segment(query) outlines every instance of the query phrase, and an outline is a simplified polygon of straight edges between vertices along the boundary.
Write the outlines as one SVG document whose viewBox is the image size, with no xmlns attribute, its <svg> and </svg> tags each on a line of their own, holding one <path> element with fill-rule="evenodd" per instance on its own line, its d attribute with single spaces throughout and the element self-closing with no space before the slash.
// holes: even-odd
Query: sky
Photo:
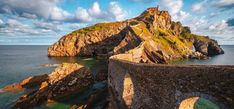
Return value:
<svg viewBox="0 0 234 109">
<path fill-rule="evenodd" d="M 50 45 L 59 40 L 62 36 L 75 30 L 101 22 L 106 22 L 119 21 L 135 17 L 142 13 L 145 10 L 150 7 L 154 7 L 159 6 L 160 10 L 168 10 L 174 21 L 180 21 L 185 26 L 189 26 L 193 33 L 202 35 L 206 35 L 216 40 L 223 45 L 234 45 L 234 0 L 0 0 L 0 45 Z"/>
</svg>

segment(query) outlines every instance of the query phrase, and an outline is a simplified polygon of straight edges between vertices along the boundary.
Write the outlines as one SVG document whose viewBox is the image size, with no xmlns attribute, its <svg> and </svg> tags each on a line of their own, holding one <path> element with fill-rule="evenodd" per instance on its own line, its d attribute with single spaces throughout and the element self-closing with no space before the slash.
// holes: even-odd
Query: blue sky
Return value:
<svg viewBox="0 0 234 109">
<path fill-rule="evenodd" d="M 74 30 L 100 22 L 105 22 L 118 21 L 134 17 L 142 13 L 145 9 L 159 5 L 161 10 L 168 10 L 170 13 L 174 21 L 180 21 L 184 25 L 189 26 L 194 33 L 198 34 L 207 35 L 217 40 L 221 44 L 230 44 L 234 45 L 234 0 L 114 0 L 46 0 L 0 0 L 0 45 L 51 45 L 64 35 Z"/>
</svg>

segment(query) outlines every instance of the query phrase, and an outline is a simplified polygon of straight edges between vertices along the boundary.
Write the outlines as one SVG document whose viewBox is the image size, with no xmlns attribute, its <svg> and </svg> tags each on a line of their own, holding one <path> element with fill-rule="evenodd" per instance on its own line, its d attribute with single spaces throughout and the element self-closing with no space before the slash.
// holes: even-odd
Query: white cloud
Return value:
<svg viewBox="0 0 234 109">
<path fill-rule="evenodd" d="M 46 19 L 57 20 L 62 20 L 69 16 L 68 12 L 58 7 L 58 2 L 59 4 L 60 0 L 26 0 L 28 1 L 22 0 L 1 0 L 0 3 L 0 13 L 6 13 L 10 14 L 15 13 L 19 15 L 20 16 L 26 17 L 28 18 L 32 17 L 33 18 L 37 17 Z"/>
<path fill-rule="evenodd" d="M 62 30 L 58 25 L 60 25 L 58 23 L 48 22 L 44 22 L 40 21 L 42 22 L 37 21 L 39 22 L 34 22 L 34 25 L 36 29 L 42 29 L 44 33 L 45 32 L 48 31 L 46 32 L 51 31 L 58 32 Z"/>
<path fill-rule="evenodd" d="M 56 21 L 73 22 L 89 22 L 93 20 L 123 20 L 126 15 L 126 11 L 123 10 L 117 2 L 110 2 L 109 6 L 104 10 L 101 10 L 98 2 L 94 2 L 91 7 L 86 9 L 81 7 L 77 7 L 77 9 L 74 13 L 70 13 L 58 6 L 61 0 L 26 0 L 28 1 L 22 0 L 0 0 L 0 13 L 7 13 L 7 14 L 19 16 L 32 19 L 36 19 L 36 18 L 40 19 Z"/>
<path fill-rule="evenodd" d="M 92 6 L 90 6 L 92 7 L 88 9 L 88 13 L 92 16 L 100 16 L 101 14 L 101 10 L 98 2 L 94 2 Z"/>
<path fill-rule="evenodd" d="M 203 7 L 204 3 L 205 2 L 201 2 L 201 3 L 194 4 L 192 7 L 192 11 L 195 12 L 202 12 L 204 9 L 204 5 Z"/>
<path fill-rule="evenodd" d="M 179 11 L 175 16 L 174 14 L 174 18 L 173 16 L 174 20 L 178 21 L 182 21 L 186 19 L 186 18 L 190 16 L 190 14 L 186 12 L 182 11 Z"/>
<path fill-rule="evenodd" d="M 161 5 L 163 9 L 164 8 L 169 11 L 171 15 L 173 20 L 177 21 L 181 21 L 183 20 L 190 15 L 190 14 L 182 10 L 183 4 L 183 0 L 172 0 L 174 1 L 170 0 L 161 0 L 159 1 L 160 7 Z"/>
<path fill-rule="evenodd" d="M 129 1 L 137 2 L 150 3 L 154 1 L 155 0 L 131 0 Z"/>
<path fill-rule="evenodd" d="M 120 21 L 118 20 L 123 20 L 126 16 L 127 12 L 122 9 L 117 2 L 110 2 L 108 10 L 108 14 L 112 15 L 109 17 L 112 17 L 112 19 L 116 20 Z"/>
<path fill-rule="evenodd" d="M 228 28 L 228 25 L 226 21 L 225 20 L 221 20 L 223 21 L 216 23 L 209 26 L 209 30 L 220 32 L 223 31 Z"/>
<path fill-rule="evenodd" d="M 202 30 L 207 30 L 204 28 L 207 28 L 208 22 L 208 21 L 205 16 L 199 17 L 192 17 L 191 15 L 189 20 L 188 20 L 186 25 L 189 26 L 193 33 L 194 32 L 199 34 L 203 34 L 201 33 L 205 31 Z"/>
<path fill-rule="evenodd" d="M 54 33 L 60 32 L 61 30 L 57 23 L 53 23 L 38 21 L 33 23 L 34 25 L 25 23 L 28 21 L 22 21 L 15 19 L 8 19 L 5 23 L 1 25 L 0 34 L 3 34 L 7 36 L 25 36 L 30 35 L 28 36 L 37 35 L 50 35 Z"/>
<path fill-rule="evenodd" d="M 62 9 L 57 7 L 53 7 L 51 10 L 50 19 L 55 20 L 59 20 L 57 21 L 61 20 L 65 20 L 69 18 L 71 16 L 70 13 L 69 13 L 66 11 L 62 10 Z"/>
<path fill-rule="evenodd" d="M 0 25 L 4 24 L 5 23 L 1 20 L 3 19 L 0 19 Z"/>
<path fill-rule="evenodd" d="M 92 20 L 92 19 L 90 15 L 86 9 L 79 7 L 78 7 L 75 14 L 75 18 L 80 21 L 84 22 L 88 22 Z"/>
<path fill-rule="evenodd" d="M 215 13 L 213 12 L 209 14 L 210 17 L 214 17 L 220 14 L 217 12 Z"/>
<path fill-rule="evenodd" d="M 218 0 L 218 3 L 216 3 L 220 6 L 224 6 L 232 4 L 234 4 L 234 0 Z"/>
<path fill-rule="evenodd" d="M 86 9 L 84 8 L 78 7 L 75 15 L 75 19 L 73 20 L 76 20 L 84 22 L 89 22 L 93 20 L 101 20 L 114 21 L 118 20 L 116 21 L 122 20 L 126 17 L 127 13 L 125 10 L 123 10 L 117 2 L 110 2 L 108 7 L 104 10 L 101 10 L 98 2 L 94 2 L 92 6 L 90 8 Z"/>
<path fill-rule="evenodd" d="M 7 24 L 8 26 L 13 27 L 24 27 L 26 25 L 24 25 L 20 22 L 14 19 L 8 19 Z"/>
<path fill-rule="evenodd" d="M 38 17 L 34 14 L 30 14 L 25 12 L 23 14 L 22 12 L 22 17 L 31 18 L 32 19 L 36 19 Z"/>
<path fill-rule="evenodd" d="M 164 6 L 169 10 L 170 14 L 174 15 L 178 13 L 178 11 L 179 13 L 183 5 L 183 1 L 181 0 L 160 0 L 160 5 Z"/>
<path fill-rule="evenodd" d="M 69 28 L 73 30 L 82 28 L 87 26 L 87 24 L 83 23 L 73 23 L 69 25 Z"/>
</svg>

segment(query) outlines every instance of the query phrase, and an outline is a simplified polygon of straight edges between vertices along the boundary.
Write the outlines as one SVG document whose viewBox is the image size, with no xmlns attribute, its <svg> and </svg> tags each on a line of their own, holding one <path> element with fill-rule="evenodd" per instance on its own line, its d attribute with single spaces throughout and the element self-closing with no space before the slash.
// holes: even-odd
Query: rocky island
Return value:
<svg viewBox="0 0 234 109">
<path fill-rule="evenodd" d="M 219 54 L 223 54 L 224 52 L 215 40 L 211 39 L 207 36 L 202 36 L 191 33 L 189 27 L 185 27 L 179 22 L 175 22 L 171 20 L 170 14 L 166 11 L 161 11 L 157 8 L 149 8 L 140 15 L 138 17 L 119 22 L 103 23 L 99 23 L 92 26 L 80 29 L 68 34 L 64 36 L 57 42 L 51 46 L 48 50 L 48 56 L 84 56 L 88 57 L 93 56 L 104 56 L 109 57 L 115 55 L 115 57 L 122 58 L 131 61 L 145 63 L 167 63 L 171 60 L 189 58 L 203 59 L 207 57 Z"/>
<path fill-rule="evenodd" d="M 230 72 L 234 71 L 226 65 L 227 68 L 219 67 L 208 67 L 208 69 L 198 66 L 169 66 L 166 71 L 167 66 L 158 66 L 155 64 L 167 64 L 174 60 L 184 59 L 188 58 L 193 59 L 207 59 L 208 57 L 225 53 L 215 40 L 211 39 L 207 36 L 197 35 L 191 32 L 189 27 L 184 26 L 179 22 L 172 21 L 170 14 L 166 11 L 160 11 L 157 6 L 156 8 L 149 8 L 140 15 L 134 18 L 118 22 L 104 23 L 100 23 L 74 31 L 64 36 L 57 42 L 48 48 L 48 56 L 65 56 L 96 57 L 104 58 L 108 61 L 109 59 L 108 73 L 104 70 L 103 72 L 96 75 L 100 81 L 106 81 L 108 77 L 108 91 L 109 95 L 107 102 L 103 103 L 101 107 L 114 109 L 121 108 L 151 108 L 179 108 L 175 105 L 176 100 L 170 98 L 174 94 L 180 96 L 187 91 L 198 89 L 194 92 L 205 92 L 208 90 L 203 90 L 204 86 L 193 87 L 186 83 L 190 83 L 196 86 L 194 82 L 203 85 L 207 85 L 198 80 L 192 78 L 208 74 L 203 72 L 205 71 L 209 72 L 218 70 L 213 74 L 222 77 L 229 74 L 225 73 L 221 75 L 220 72 L 226 70 Z M 20 83 L 5 87 L 3 90 L 10 91 L 13 89 L 36 89 L 18 99 L 15 103 L 15 108 L 29 108 L 50 101 L 57 100 L 61 98 L 66 97 L 82 92 L 94 83 L 94 78 L 90 71 L 82 66 L 77 64 L 67 64 L 62 65 L 57 68 L 51 74 L 39 76 L 31 77 L 25 80 Z M 71 106 L 72 109 L 91 108 L 94 102 L 101 101 L 97 99 L 102 97 L 103 93 L 107 93 L 107 88 L 95 93 L 82 103 Z M 228 91 L 223 94 L 227 100 L 219 96 L 216 98 L 221 98 L 221 102 L 226 100 L 228 102 L 223 104 L 232 107 L 233 97 L 232 91 Z M 166 72 L 170 70 L 181 72 L 182 73 L 177 75 Z M 160 94 L 156 92 L 159 91 L 165 98 L 159 99 L 154 94 Z M 228 81 L 222 80 L 218 81 L 222 83 L 228 83 L 232 81 Z M 211 78 L 207 77 L 208 78 L 200 77 L 203 79 L 214 80 L 212 75 Z M 227 86 L 224 84 L 216 85 L 222 88 Z M 200 93 L 193 93 L 192 96 L 199 96 Z M 191 69 L 195 71 L 190 77 L 188 73 L 192 73 Z M 157 77 L 162 77 L 164 80 L 154 79 Z M 215 93 L 207 91 L 213 96 L 219 92 Z M 181 84 L 181 87 L 177 88 L 177 84 Z M 232 97 L 227 97 L 230 93 Z M 161 85 L 161 87 L 154 86 L 156 85 Z M 143 73 L 143 71 L 147 71 L 148 73 Z M 156 71 L 159 73 L 150 73 Z M 150 85 L 143 85 L 148 83 Z M 184 85 L 185 89 L 182 88 Z"/>
</svg>

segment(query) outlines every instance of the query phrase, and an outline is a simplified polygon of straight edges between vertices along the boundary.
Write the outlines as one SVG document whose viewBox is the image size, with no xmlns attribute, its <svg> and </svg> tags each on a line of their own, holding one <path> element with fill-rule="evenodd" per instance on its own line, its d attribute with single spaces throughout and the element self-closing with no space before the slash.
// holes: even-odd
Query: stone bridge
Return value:
<svg viewBox="0 0 234 109">
<path fill-rule="evenodd" d="M 206 65 L 164 65 L 150 64 L 134 63 L 126 61 L 114 59 L 113 58 L 109 60 L 109 68 L 108 81 L 109 89 L 112 95 L 116 102 L 121 109 L 125 108 L 138 109 L 189 109 L 193 109 L 196 103 L 199 99 L 203 99 L 207 100 L 211 103 L 215 104 L 212 109 L 214 108 L 225 109 L 234 109 L 234 66 Z M 198 104 L 199 105 L 203 105 L 202 103 Z"/>
</svg>

